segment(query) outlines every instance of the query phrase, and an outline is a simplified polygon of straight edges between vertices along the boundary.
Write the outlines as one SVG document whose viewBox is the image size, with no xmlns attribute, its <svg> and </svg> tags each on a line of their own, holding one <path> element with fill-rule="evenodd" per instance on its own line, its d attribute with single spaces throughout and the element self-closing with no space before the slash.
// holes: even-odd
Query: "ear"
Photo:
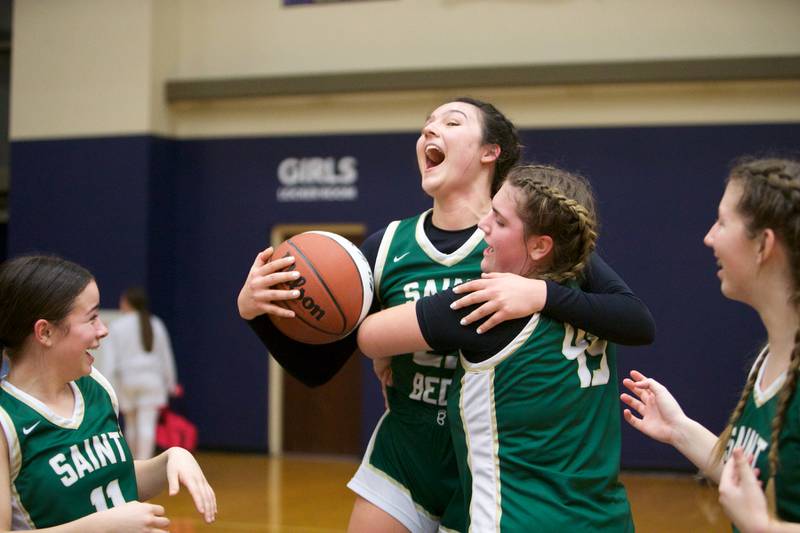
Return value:
<svg viewBox="0 0 800 533">
<path fill-rule="evenodd" d="M 36 341 L 45 346 L 52 347 L 52 339 L 53 327 L 46 319 L 40 319 L 35 322 L 33 334 Z"/>
<path fill-rule="evenodd" d="M 759 240 L 758 249 L 758 256 L 757 258 L 759 263 L 763 263 L 771 256 L 775 253 L 776 241 L 776 237 L 774 232 L 771 228 L 762 229 L 761 235 L 756 238 Z"/>
<path fill-rule="evenodd" d="M 496 144 L 488 144 L 484 146 L 481 158 L 481 163 L 488 163 L 496 161 L 499 157 L 501 150 L 500 146 Z"/>
<path fill-rule="evenodd" d="M 532 235 L 527 238 L 527 246 L 528 256 L 534 261 L 538 263 L 549 256 L 553 248 L 553 239 L 548 235 Z"/>
</svg>

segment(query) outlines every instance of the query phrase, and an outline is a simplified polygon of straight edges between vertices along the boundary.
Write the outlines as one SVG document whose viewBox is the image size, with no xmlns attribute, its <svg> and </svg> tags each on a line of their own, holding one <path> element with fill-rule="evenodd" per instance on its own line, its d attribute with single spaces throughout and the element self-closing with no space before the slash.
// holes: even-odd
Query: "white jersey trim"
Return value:
<svg viewBox="0 0 800 533">
<path fill-rule="evenodd" d="M 395 234 L 400 223 L 401 222 L 397 220 L 391 222 L 387 227 L 382 238 L 378 251 L 373 270 L 374 282 L 374 289 L 376 297 L 381 299 L 380 288 L 380 284 L 387 259 L 389 250 Z"/>
<path fill-rule="evenodd" d="M 387 410 L 376 425 L 361 464 L 352 479 L 348 482 L 347 487 L 360 496 L 384 511 L 403 524 L 412 533 L 435 533 L 439 526 L 439 520 L 413 501 L 410 492 L 407 488 L 384 472 L 372 466 L 369 462 L 378 432 L 389 411 Z"/>
<path fill-rule="evenodd" d="M 75 403 L 73 408 L 73 412 L 71 418 L 66 418 L 54 412 L 45 404 L 30 394 L 16 387 L 5 379 L 0 382 L 0 386 L 6 392 L 21 402 L 27 405 L 53 424 L 66 429 L 75 429 L 79 427 L 83 420 L 85 412 L 85 403 L 81 392 L 74 381 L 68 383 L 73 393 Z"/>
<path fill-rule="evenodd" d="M 458 249 L 449 254 L 443 253 L 436 248 L 430 240 L 425 232 L 424 227 L 425 219 L 432 210 L 431 208 L 419 216 L 416 224 L 415 237 L 418 244 L 428 257 L 434 261 L 445 266 L 449 267 L 457 264 L 469 255 L 484 239 L 484 232 L 478 228 Z"/>
<path fill-rule="evenodd" d="M 495 369 L 491 368 L 488 372 L 474 373 L 466 373 L 462 378 L 461 398 L 459 406 L 466 439 L 468 465 L 472 480 L 471 485 L 472 492 L 469 504 L 470 532 L 483 532 L 500 531 L 501 509 L 501 492 L 499 458 L 499 445 L 493 387 Z"/>
<path fill-rule="evenodd" d="M 532 315 L 529 321 L 515 337 L 503 348 L 497 353 L 491 357 L 478 363 L 473 363 L 467 360 L 462 353 L 460 357 L 461 363 L 467 373 L 481 372 L 495 367 L 511 355 L 525 343 L 534 332 L 540 321 L 541 314 L 537 313 Z"/>
</svg>

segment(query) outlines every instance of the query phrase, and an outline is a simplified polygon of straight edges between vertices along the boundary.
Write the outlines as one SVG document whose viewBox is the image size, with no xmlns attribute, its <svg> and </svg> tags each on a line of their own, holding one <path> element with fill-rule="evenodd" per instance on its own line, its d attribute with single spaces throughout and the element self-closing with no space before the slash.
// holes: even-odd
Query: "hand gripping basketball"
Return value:
<svg viewBox="0 0 800 533">
<path fill-rule="evenodd" d="M 295 263 L 286 269 L 300 271 L 299 279 L 280 285 L 275 288 L 299 290 L 299 298 L 275 303 L 295 312 L 295 318 L 283 318 L 270 315 L 270 319 L 281 332 L 295 340 L 310 344 L 321 344 L 333 342 L 346 336 L 353 331 L 369 311 L 374 293 L 372 271 L 366 259 L 358 248 L 347 239 L 334 233 L 322 231 L 310 231 L 293 236 L 276 247 L 273 256 L 274 260 L 290 255 L 295 257 Z"/>
</svg>

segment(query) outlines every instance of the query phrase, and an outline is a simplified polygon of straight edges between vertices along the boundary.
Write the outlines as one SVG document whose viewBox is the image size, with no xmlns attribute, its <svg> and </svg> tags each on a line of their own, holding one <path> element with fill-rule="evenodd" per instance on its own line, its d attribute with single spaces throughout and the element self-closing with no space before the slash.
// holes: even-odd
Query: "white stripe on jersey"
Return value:
<svg viewBox="0 0 800 533">
<path fill-rule="evenodd" d="M 387 227 L 381 241 L 373 269 L 375 296 L 381 300 L 380 288 L 380 284 L 384 268 L 392 241 L 400 222 L 396 220 L 390 223 Z"/>
<path fill-rule="evenodd" d="M 467 372 L 462 379 L 460 406 L 461 416 L 465 431 L 469 469 L 472 477 L 471 485 L 472 491 L 469 508 L 470 524 L 470 531 L 481 532 L 500 531 L 501 507 L 498 434 L 496 421 L 493 386 L 494 368 L 488 371 L 477 373 Z"/>
</svg>

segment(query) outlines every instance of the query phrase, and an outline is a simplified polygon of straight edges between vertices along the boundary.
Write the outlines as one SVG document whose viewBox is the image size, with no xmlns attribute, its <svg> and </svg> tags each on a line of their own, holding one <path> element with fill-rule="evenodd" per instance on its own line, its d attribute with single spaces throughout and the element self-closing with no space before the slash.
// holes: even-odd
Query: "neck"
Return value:
<svg viewBox="0 0 800 533">
<path fill-rule="evenodd" d="M 64 378 L 58 375 L 52 366 L 46 363 L 47 359 L 45 354 L 29 354 L 20 354 L 19 359 L 11 363 L 8 375 L 6 379 L 16 387 L 32 395 L 46 404 L 55 403 L 69 388 Z"/>
<path fill-rule="evenodd" d="M 464 229 L 477 224 L 483 216 L 487 214 L 491 208 L 491 200 L 487 195 L 472 191 L 468 194 L 452 195 L 446 198 L 435 198 L 432 215 L 432 222 L 436 227 L 446 230 L 457 230 Z"/>
<path fill-rule="evenodd" d="M 800 313 L 793 303 L 788 299 L 789 291 L 784 291 L 771 295 L 765 295 L 764 302 L 756 308 L 767 331 L 770 354 L 770 359 L 784 368 L 788 366 L 792 352 L 795 347 L 795 338 L 800 322 Z"/>
</svg>

